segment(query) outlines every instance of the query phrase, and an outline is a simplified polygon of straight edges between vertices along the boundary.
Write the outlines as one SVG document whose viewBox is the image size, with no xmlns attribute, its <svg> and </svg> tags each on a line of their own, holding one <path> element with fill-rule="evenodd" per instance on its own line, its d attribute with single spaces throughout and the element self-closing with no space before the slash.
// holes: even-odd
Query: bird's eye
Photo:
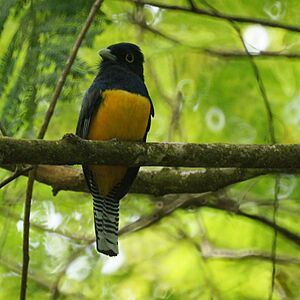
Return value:
<svg viewBox="0 0 300 300">
<path fill-rule="evenodd" d="M 129 53 L 127 54 L 126 55 L 125 60 L 129 63 L 133 63 L 134 62 L 134 58 L 133 54 Z"/>
</svg>

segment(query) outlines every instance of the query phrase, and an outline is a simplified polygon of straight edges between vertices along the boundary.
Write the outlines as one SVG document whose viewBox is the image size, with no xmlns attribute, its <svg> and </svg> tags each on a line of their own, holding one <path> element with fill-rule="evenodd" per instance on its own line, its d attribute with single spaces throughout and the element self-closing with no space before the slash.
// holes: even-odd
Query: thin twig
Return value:
<svg viewBox="0 0 300 300">
<path fill-rule="evenodd" d="M 196 9 L 196 5 L 194 4 L 193 0 L 188 0 L 189 6 L 190 4 L 191 9 Z"/>
<path fill-rule="evenodd" d="M 43 138 L 46 132 L 52 116 L 58 99 L 65 83 L 67 77 L 69 73 L 75 59 L 80 46 L 97 12 L 101 5 L 104 0 L 96 0 L 93 5 L 85 22 L 75 42 L 67 61 L 61 76 L 58 81 L 53 95 L 51 99 L 50 104 L 44 119 L 42 126 L 38 135 L 38 138 L 41 139 Z"/>
<path fill-rule="evenodd" d="M 176 210 L 186 204 L 186 202 L 190 201 L 190 197 L 180 196 L 176 196 L 176 200 L 172 201 L 169 203 L 165 203 L 162 201 L 158 202 L 162 207 L 158 209 L 152 214 L 151 215 L 142 217 L 136 221 L 125 226 L 119 230 L 119 235 L 123 235 L 141 230 L 146 228 L 158 222 L 165 217 L 171 214 Z M 205 193 L 198 197 L 205 197 L 206 193 Z"/>
<path fill-rule="evenodd" d="M 201 252 L 203 258 L 206 259 L 210 258 L 215 259 L 241 260 L 242 259 L 256 259 L 263 260 L 272 261 L 272 256 L 267 252 L 260 251 L 254 250 L 232 250 L 217 248 L 209 241 L 205 234 L 205 228 L 201 221 L 197 218 L 199 225 L 201 239 L 201 243 L 197 243 L 189 236 L 184 232 L 184 236 L 190 240 L 191 242 L 196 244 Z M 282 257 L 278 257 L 278 262 L 282 264 L 295 264 L 300 265 L 300 259 L 296 257 L 284 256 L 280 256 Z"/>
<path fill-rule="evenodd" d="M 263 224 L 264 224 L 277 231 L 284 236 L 294 243 L 295 245 L 300 246 L 300 236 L 297 234 L 277 224 L 278 223 L 275 224 L 270 220 L 262 216 L 250 214 L 239 210 L 235 212 L 238 215 L 240 215 L 253 220 L 258 221 Z M 217 209 L 219 208 L 217 207 L 213 207 Z"/>
<path fill-rule="evenodd" d="M 261 77 L 260 72 L 255 62 L 253 56 L 249 52 L 245 43 L 240 29 L 235 22 L 230 21 L 233 27 L 238 34 L 251 64 L 259 87 L 264 103 L 267 114 L 269 130 L 270 138 L 272 144 L 275 144 L 276 142 L 275 132 L 273 118 L 273 113 L 271 107 L 263 81 Z M 271 250 L 272 264 L 271 283 L 271 287 L 269 296 L 269 300 L 272 300 L 274 292 L 275 283 L 276 267 L 276 262 L 277 236 L 278 236 L 276 228 L 274 228 L 274 233 L 272 245 Z M 278 195 L 280 183 L 280 175 L 277 175 L 276 177 L 274 189 L 275 190 L 274 195 L 273 207 L 273 212 L 272 223 L 276 226 L 277 222 L 277 213 L 279 204 L 278 201 Z"/>
<path fill-rule="evenodd" d="M 196 52 L 202 52 L 209 55 L 214 56 L 231 59 L 232 58 L 249 59 L 249 55 L 259 59 L 276 58 L 300 59 L 300 53 L 288 53 L 284 50 L 276 51 L 270 51 L 250 52 L 248 49 L 248 54 L 244 51 L 233 49 L 226 50 L 218 49 L 204 48 L 191 45 L 187 44 L 185 46 Z M 151 26 L 144 22 L 140 22 L 132 18 L 129 20 L 134 24 L 148 31 L 153 34 L 173 43 L 180 45 L 184 44 L 179 40 L 174 37 L 167 34 Z"/>
<path fill-rule="evenodd" d="M 228 21 L 231 25 L 238 35 L 247 56 L 251 65 L 258 85 L 261 95 L 263 99 L 265 108 L 267 113 L 268 122 L 270 138 L 272 144 L 276 143 L 275 133 L 273 121 L 273 113 L 270 104 L 263 81 L 262 80 L 259 70 L 254 60 L 253 55 L 251 55 L 246 45 L 239 27 L 234 20 L 230 19 L 228 19 Z M 221 13 L 217 10 L 205 0 L 201 0 L 211 11 L 212 14 L 218 15 Z"/>
<path fill-rule="evenodd" d="M 300 247 L 300 236 L 297 234 L 277 224 L 274 224 L 273 221 L 263 216 L 250 214 L 239 209 L 239 204 L 234 200 L 221 197 L 218 192 L 210 192 L 206 193 L 193 195 L 193 194 L 172 195 L 156 198 L 157 206 L 159 207 L 155 212 L 150 215 L 142 217 L 136 221 L 127 225 L 120 229 L 119 235 L 123 235 L 142 230 L 158 222 L 175 211 L 180 208 L 182 209 L 208 207 L 222 211 L 226 211 L 245 218 L 256 221 L 270 228 L 275 230 L 294 244 Z"/>
<path fill-rule="evenodd" d="M 271 286 L 269 296 L 268 300 L 272 300 L 273 298 L 274 291 L 275 285 L 276 268 L 277 256 L 277 246 L 278 232 L 275 228 L 274 231 L 273 240 L 272 244 L 271 251 L 272 266 L 271 281 Z M 274 191 L 273 211 L 272 220 L 273 224 L 276 225 L 277 223 L 277 213 L 279 209 L 279 200 L 278 196 L 280 188 L 280 175 L 277 175 L 276 177 Z"/>
<path fill-rule="evenodd" d="M 20 298 L 21 300 L 25 300 L 26 298 L 27 280 L 28 276 L 29 256 L 29 236 L 30 222 L 30 218 L 31 202 L 33 189 L 34 181 L 36 170 L 35 166 L 29 173 L 29 175 L 27 185 L 25 204 L 24 214 L 23 231 L 23 253 L 22 274 L 21 281 Z"/>
<path fill-rule="evenodd" d="M 33 168 L 32 166 L 23 168 L 19 169 L 21 168 L 16 168 L 15 172 L 10 176 L 3 180 L 0 184 L 0 189 L 4 187 L 4 186 L 8 184 L 20 176 L 25 174 Z"/>
<path fill-rule="evenodd" d="M 228 198 L 220 198 L 218 193 L 206 193 L 206 197 L 202 199 L 201 195 L 197 197 L 192 197 L 189 194 L 189 201 L 184 202 L 181 207 L 183 208 L 194 207 L 192 208 L 204 207 L 208 207 L 219 210 L 223 211 L 227 211 L 234 214 L 253 220 L 265 225 L 270 228 L 277 231 L 286 238 L 295 244 L 295 245 L 300 246 L 300 235 L 285 228 L 277 224 L 278 223 L 274 224 L 272 220 L 270 220 L 264 216 L 252 214 L 242 211 L 239 207 L 239 203 L 232 199 Z"/>
<path fill-rule="evenodd" d="M 50 104 L 47 111 L 41 128 L 38 135 L 38 139 L 43 139 L 47 130 L 50 121 L 55 109 L 57 101 L 60 95 L 64 85 L 73 63 L 75 59 L 79 48 L 85 35 L 89 28 L 103 0 L 96 0 L 93 5 L 80 33 L 77 38 L 69 56 L 61 76 L 58 81 L 53 95 L 50 101 Z M 23 262 L 21 283 L 20 298 L 22 300 L 26 300 L 26 293 L 28 272 L 29 256 L 29 240 L 30 218 L 30 211 L 33 188 L 36 172 L 36 166 L 30 171 L 28 180 L 24 214 L 23 237 Z"/>
<path fill-rule="evenodd" d="M 241 23 L 260 24 L 269 27 L 282 29 L 294 32 L 300 33 L 300 27 L 279 22 L 272 21 L 258 18 L 247 17 L 227 14 L 219 12 L 215 13 L 211 11 L 195 7 L 191 8 L 192 7 L 187 7 L 175 5 L 170 5 L 151 1 L 143 0 L 125 0 L 132 3 L 139 3 L 144 5 L 148 5 L 172 11 L 178 11 L 195 14 L 202 15 L 217 19 L 224 20 Z"/>
<path fill-rule="evenodd" d="M 300 57 L 300 53 L 288 53 L 281 51 L 261 51 L 257 53 L 258 52 L 250 52 L 248 51 L 249 54 L 245 53 L 245 51 L 235 50 L 237 49 L 225 50 L 217 49 L 205 48 L 207 49 L 203 49 L 199 50 L 209 55 L 226 58 L 238 58 L 245 59 L 243 58 L 249 59 L 249 55 L 254 57 L 255 58 L 282 58 L 295 59 L 299 59 Z"/>
<path fill-rule="evenodd" d="M 230 23 L 237 33 L 240 39 L 244 49 L 248 57 L 255 75 L 258 84 L 264 103 L 267 114 L 269 129 L 270 139 L 272 144 L 276 144 L 275 132 L 273 119 L 273 115 L 270 104 L 263 81 L 262 80 L 259 70 L 255 62 L 253 56 L 249 52 L 242 36 L 241 30 L 237 24 L 233 20 L 229 20 L 229 24 Z M 272 221 L 274 225 L 274 233 L 271 251 L 272 255 L 272 264 L 271 285 L 269 297 L 269 300 L 272 300 L 274 292 L 275 283 L 276 267 L 276 256 L 277 240 L 277 236 L 278 236 L 276 227 L 277 223 L 277 213 L 279 205 L 278 198 L 279 189 L 280 185 L 280 175 L 277 175 L 275 182 L 274 191 L 273 212 Z M 214 14 L 220 13 L 211 5 L 205 0 L 201 0 Z"/>
<path fill-rule="evenodd" d="M 248 56 L 250 62 L 252 66 L 253 71 L 256 78 L 261 95 L 263 99 L 265 108 L 266 110 L 268 121 L 269 130 L 270 138 L 272 144 L 275 144 L 276 142 L 275 132 L 273 118 L 273 114 L 267 94 L 263 81 L 261 77 L 260 72 L 255 62 L 253 57 L 249 52 L 243 39 L 240 28 L 234 23 L 232 23 L 232 24 L 239 36 L 245 50 Z"/>
<path fill-rule="evenodd" d="M 132 24 L 138 25 L 140 28 L 145 29 L 150 32 L 154 34 L 155 35 L 162 37 L 162 38 L 167 40 L 175 44 L 181 45 L 182 44 L 179 40 L 156 29 L 148 25 L 145 21 L 141 21 L 136 19 L 135 20 L 133 16 L 128 20 L 130 20 Z"/>
<path fill-rule="evenodd" d="M 214 56 L 231 59 L 232 58 L 249 59 L 249 55 L 255 58 L 265 59 L 270 58 L 279 58 L 296 59 L 300 59 L 300 53 L 288 53 L 284 50 L 276 51 L 270 51 L 250 52 L 248 49 L 248 54 L 244 51 L 234 49 L 224 50 L 218 49 L 204 48 L 186 44 L 185 46 L 193 51 L 198 52 L 202 52 L 209 55 Z M 184 44 L 179 40 L 174 37 L 167 34 L 149 25 L 145 22 L 141 22 L 131 18 L 130 21 L 134 24 L 148 31 L 153 34 L 173 43 L 180 45 Z"/>
<path fill-rule="evenodd" d="M 211 248 L 210 251 L 205 251 L 204 253 L 202 252 L 203 257 L 213 259 L 218 259 L 239 260 L 250 259 L 259 260 L 272 261 L 272 257 L 269 253 L 253 250 L 245 250 L 235 251 L 224 249 L 219 249 Z M 281 264 L 283 264 L 300 265 L 300 259 L 296 257 L 280 256 L 278 257 L 277 258 L 277 262 Z"/>
</svg>

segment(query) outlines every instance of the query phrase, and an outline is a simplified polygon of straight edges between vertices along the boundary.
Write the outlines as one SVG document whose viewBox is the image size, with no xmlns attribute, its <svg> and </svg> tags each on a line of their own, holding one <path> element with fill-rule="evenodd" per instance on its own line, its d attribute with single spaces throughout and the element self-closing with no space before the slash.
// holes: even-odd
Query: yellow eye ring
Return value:
<svg viewBox="0 0 300 300">
<path fill-rule="evenodd" d="M 130 54 L 126 54 L 125 60 L 129 63 L 133 63 L 134 62 L 134 58 L 133 54 L 129 53 Z"/>
</svg>

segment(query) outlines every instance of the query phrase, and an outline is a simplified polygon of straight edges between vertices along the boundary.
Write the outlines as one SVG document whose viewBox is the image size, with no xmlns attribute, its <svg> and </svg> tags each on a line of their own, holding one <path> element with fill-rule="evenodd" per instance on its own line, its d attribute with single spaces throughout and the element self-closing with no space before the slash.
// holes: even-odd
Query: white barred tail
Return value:
<svg viewBox="0 0 300 300">
<path fill-rule="evenodd" d="M 118 235 L 119 213 L 119 200 L 116 200 L 112 197 L 108 196 L 104 197 L 100 196 L 98 191 L 94 184 L 90 186 L 93 197 L 94 218 L 95 226 L 96 240 L 97 250 L 101 253 L 111 256 L 116 256 L 118 253 Z"/>
</svg>

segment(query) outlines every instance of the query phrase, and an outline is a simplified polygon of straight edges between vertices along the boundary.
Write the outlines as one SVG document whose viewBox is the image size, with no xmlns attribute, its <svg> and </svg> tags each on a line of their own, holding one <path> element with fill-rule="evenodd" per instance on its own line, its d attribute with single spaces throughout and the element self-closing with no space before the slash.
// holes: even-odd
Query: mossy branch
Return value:
<svg viewBox="0 0 300 300">
<path fill-rule="evenodd" d="M 225 169 L 189 170 L 184 171 L 180 170 L 176 170 L 169 168 L 164 168 L 160 170 L 141 170 L 130 190 L 131 193 L 147 194 L 157 196 L 162 196 L 168 194 L 174 194 L 191 193 L 196 194 L 211 191 L 216 191 L 229 185 L 269 173 L 277 173 L 283 169 L 239 169 L 235 168 Z M 89 192 L 85 182 L 83 174 L 80 169 L 66 166 L 61 166 L 39 165 L 37 169 L 36 180 L 52 187 L 54 195 L 63 190 L 75 191 L 82 192 Z M 10 164 L 1 167 L 12 171 L 15 169 Z M 293 168 L 292 172 L 298 173 L 300 171 Z M 287 172 L 291 172 L 291 170 L 284 170 Z"/>
<path fill-rule="evenodd" d="M 185 167 L 228 168 L 300 168 L 300 145 L 296 144 L 256 145 L 234 144 L 204 144 L 182 143 L 147 143 L 112 141 L 90 141 L 81 139 L 74 135 L 68 135 L 61 140 L 57 141 L 31 140 L 17 139 L 5 137 L 0 138 L 0 164 L 43 164 L 58 165 L 89 164 L 106 164 L 115 165 L 121 164 L 131 166 L 162 166 Z"/>
</svg>

